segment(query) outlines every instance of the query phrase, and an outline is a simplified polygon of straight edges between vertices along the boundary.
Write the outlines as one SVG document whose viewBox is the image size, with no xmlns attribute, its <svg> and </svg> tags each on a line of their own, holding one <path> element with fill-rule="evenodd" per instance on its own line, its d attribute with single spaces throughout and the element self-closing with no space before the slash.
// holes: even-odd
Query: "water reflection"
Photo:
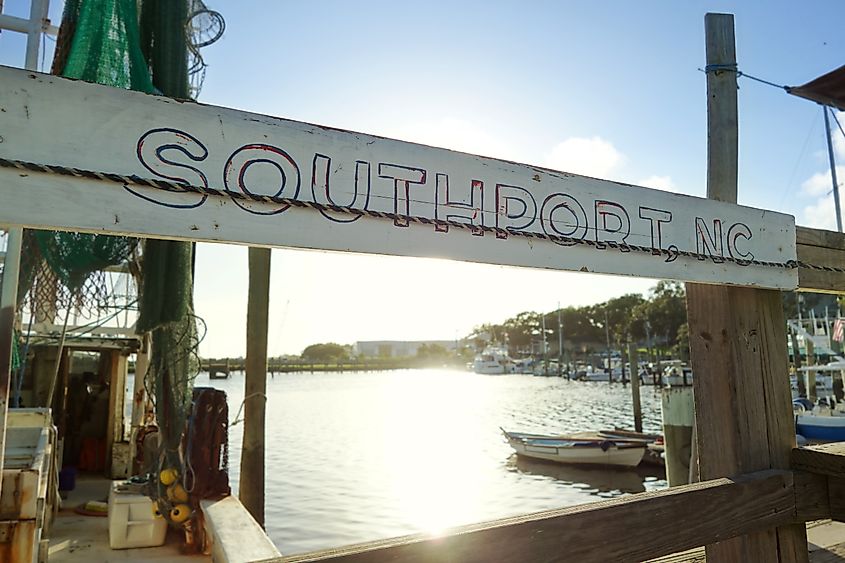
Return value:
<svg viewBox="0 0 845 563">
<path fill-rule="evenodd" d="M 662 468 L 651 466 L 641 466 L 633 469 L 621 468 L 584 467 L 524 458 L 513 454 L 508 460 L 505 466 L 507 470 L 525 475 L 541 477 L 554 480 L 582 491 L 603 497 L 645 492 L 647 483 L 656 484 L 665 478 Z"/>
<path fill-rule="evenodd" d="M 292 554 L 419 532 L 433 533 L 454 526 L 580 504 L 606 497 L 665 488 L 665 480 L 658 474 L 587 469 L 516 459 L 498 427 L 547 434 L 630 426 L 632 419 L 630 390 L 618 385 L 570 382 L 561 378 L 540 378 L 518 374 L 492 377 L 446 370 L 411 370 L 394 372 L 299 374 L 275 375 L 267 384 L 266 517 L 267 532 L 283 553 Z M 209 381 L 204 373 L 198 382 L 226 390 L 232 417 L 243 400 L 243 375 L 236 372 L 230 379 Z M 660 395 L 645 387 L 641 391 L 645 431 L 660 431 Z M 237 491 L 242 424 L 229 427 L 230 452 L 229 463 L 231 486 Z"/>
</svg>

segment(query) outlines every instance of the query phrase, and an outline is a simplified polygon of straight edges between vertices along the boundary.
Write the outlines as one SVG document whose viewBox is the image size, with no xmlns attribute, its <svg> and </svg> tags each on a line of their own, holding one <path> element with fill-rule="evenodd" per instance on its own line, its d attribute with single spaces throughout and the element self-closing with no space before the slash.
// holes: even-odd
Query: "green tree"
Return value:
<svg viewBox="0 0 845 563">
<path fill-rule="evenodd" d="M 344 346 L 334 343 L 321 343 L 310 345 L 304 349 L 301 355 L 302 359 L 307 361 L 324 363 L 335 362 L 349 358 L 348 348 Z"/>
<path fill-rule="evenodd" d="M 502 325 L 507 335 L 507 340 L 509 348 L 512 354 L 527 351 L 532 351 L 532 345 L 538 338 L 542 338 L 541 332 L 542 332 L 541 324 L 542 314 L 534 312 L 523 312 L 514 317 L 506 320 Z"/>
<path fill-rule="evenodd" d="M 635 322 L 634 314 L 646 301 L 641 294 L 627 294 L 620 297 L 608 300 L 604 305 L 596 306 L 595 314 L 598 318 L 593 320 L 603 327 L 605 320 L 603 312 L 607 312 L 606 318 L 609 325 L 611 338 L 617 347 L 632 340 L 637 341 L 645 338 L 643 322 Z"/>
<path fill-rule="evenodd" d="M 562 310 L 561 316 L 563 324 L 564 339 L 578 350 L 588 350 L 605 341 L 603 320 L 600 325 L 594 318 L 596 312 L 592 306 L 585 307 L 568 307 Z M 557 316 L 555 312 L 554 316 L 554 330 L 552 331 L 553 339 L 557 341 Z M 603 312 L 599 312 L 602 319 L 603 319 Z"/>
<path fill-rule="evenodd" d="M 690 361 L 689 332 L 689 326 L 687 322 L 684 322 L 679 328 L 676 337 L 676 343 L 673 349 L 676 357 L 684 361 Z"/>
<path fill-rule="evenodd" d="M 677 346 L 679 331 L 682 325 L 687 323 L 685 295 L 683 283 L 671 281 L 660 281 L 651 291 L 650 299 L 644 309 L 645 316 L 650 326 L 650 332 L 656 343 L 662 344 L 664 348 L 671 348 Z"/>
</svg>

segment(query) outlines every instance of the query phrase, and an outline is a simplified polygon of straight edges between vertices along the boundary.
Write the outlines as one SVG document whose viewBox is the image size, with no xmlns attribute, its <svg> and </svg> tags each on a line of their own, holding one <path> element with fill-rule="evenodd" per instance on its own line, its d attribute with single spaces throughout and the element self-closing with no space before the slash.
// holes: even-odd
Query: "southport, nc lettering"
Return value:
<svg viewBox="0 0 845 563">
<path fill-rule="evenodd" d="M 718 262 L 728 257 L 745 266 L 755 258 L 749 246 L 754 233 L 746 223 L 725 221 L 719 217 L 697 217 L 684 220 L 685 225 L 676 225 L 672 209 L 664 209 L 580 193 L 537 188 L 539 174 L 519 185 L 421 166 L 373 159 L 350 159 L 316 151 L 294 159 L 289 149 L 265 143 L 248 143 L 234 150 L 222 164 L 222 180 L 226 191 L 319 203 L 318 211 L 330 222 L 352 223 L 364 216 L 334 210 L 329 207 L 393 213 L 395 227 L 408 227 L 413 216 L 434 220 L 432 228 L 441 233 L 449 232 L 448 221 L 467 225 L 474 236 L 484 236 L 485 230 L 478 227 L 494 227 L 497 239 L 519 231 L 545 233 L 555 245 L 570 246 L 589 240 L 597 248 L 630 244 L 650 247 L 655 255 L 664 255 L 667 262 L 677 259 L 680 250 L 694 252 L 701 261 L 708 257 Z M 153 175 L 180 184 L 209 188 L 209 167 L 215 162 L 204 143 L 190 133 L 173 128 L 154 128 L 143 134 L 137 142 L 136 153 L 140 164 Z M 209 195 L 190 191 L 142 191 L 127 185 L 127 191 L 152 203 L 173 208 L 191 209 L 204 205 Z M 232 197 L 232 201 L 247 213 L 264 216 L 283 214 L 291 205 L 287 203 L 270 203 Z M 683 231 L 685 241 L 674 240 Z"/>
</svg>

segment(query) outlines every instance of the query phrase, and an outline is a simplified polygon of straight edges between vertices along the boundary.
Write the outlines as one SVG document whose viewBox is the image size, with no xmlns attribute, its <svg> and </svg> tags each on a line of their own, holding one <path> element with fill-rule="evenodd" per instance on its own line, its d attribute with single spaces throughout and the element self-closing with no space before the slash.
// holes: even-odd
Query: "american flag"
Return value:
<svg viewBox="0 0 845 563">
<path fill-rule="evenodd" d="M 845 341 L 845 320 L 839 318 L 835 320 L 833 327 L 832 339 L 837 342 L 841 342 Z"/>
</svg>

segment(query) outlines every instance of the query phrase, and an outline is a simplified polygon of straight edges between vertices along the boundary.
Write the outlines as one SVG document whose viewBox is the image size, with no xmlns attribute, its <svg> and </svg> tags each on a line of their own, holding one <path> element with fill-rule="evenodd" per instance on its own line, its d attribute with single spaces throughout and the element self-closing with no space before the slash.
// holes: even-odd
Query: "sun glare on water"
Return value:
<svg viewBox="0 0 845 563">
<path fill-rule="evenodd" d="M 402 381 L 398 378 L 390 384 L 402 386 L 402 400 L 395 402 L 393 408 L 403 410 L 402 419 L 413 421 L 409 426 L 385 426 L 383 436 L 385 474 L 391 482 L 386 484 L 399 504 L 397 511 L 409 526 L 434 536 L 442 535 L 449 528 L 482 519 L 481 502 L 485 495 L 487 485 L 467 469 L 478 466 L 477 462 L 467 464 L 466 455 L 485 455 L 470 444 L 475 443 L 473 414 L 486 398 L 477 394 L 469 396 L 469 388 L 462 384 L 465 374 L 449 374 L 454 383 L 450 393 L 444 394 L 441 386 L 431 386 L 417 381 Z"/>
</svg>

